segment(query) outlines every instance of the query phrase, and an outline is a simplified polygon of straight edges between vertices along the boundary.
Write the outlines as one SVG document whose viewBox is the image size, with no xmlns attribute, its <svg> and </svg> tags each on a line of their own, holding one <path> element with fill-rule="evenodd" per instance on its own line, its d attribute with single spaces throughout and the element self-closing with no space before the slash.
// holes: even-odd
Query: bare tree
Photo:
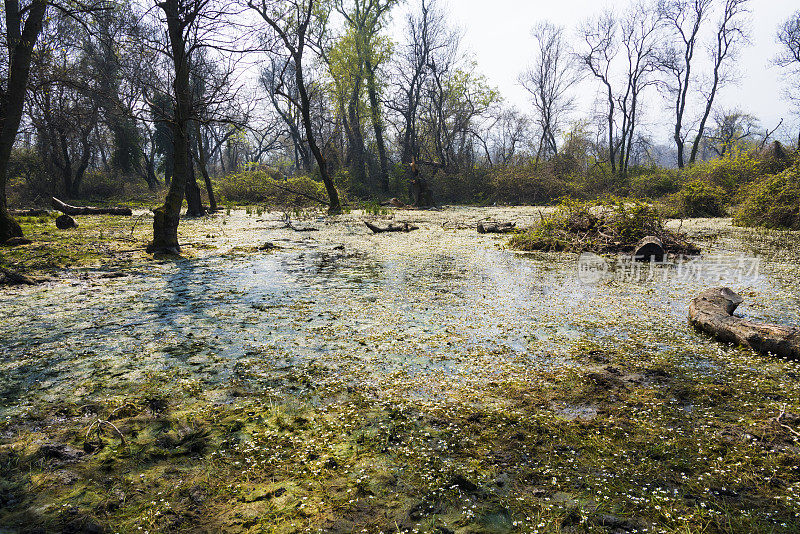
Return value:
<svg viewBox="0 0 800 534">
<path fill-rule="evenodd" d="M 331 177 L 326 161 L 314 135 L 314 126 L 312 120 L 312 104 L 304 75 L 304 59 L 308 59 L 306 53 L 313 45 L 315 32 L 319 32 L 324 25 L 320 20 L 321 14 L 318 0 L 248 0 L 247 5 L 262 17 L 269 27 L 269 45 L 274 49 L 281 45 L 290 56 L 294 71 L 297 90 L 297 98 L 292 97 L 278 88 L 275 92 L 281 92 L 300 112 L 305 130 L 307 143 L 316 161 L 329 198 L 329 214 L 341 214 L 341 207 L 337 190 Z"/>
<path fill-rule="evenodd" d="M 616 174 L 617 146 L 615 139 L 615 125 L 616 101 L 612 80 L 612 65 L 618 53 L 617 32 L 617 21 L 612 12 L 607 12 L 600 16 L 584 22 L 580 29 L 580 33 L 585 46 L 584 50 L 578 53 L 578 58 L 582 66 L 586 69 L 602 84 L 604 97 L 606 105 L 605 115 L 608 158 L 611 168 L 612 174 Z"/>
<path fill-rule="evenodd" d="M 702 91 L 706 105 L 702 113 L 689 160 L 690 165 L 695 163 L 700 145 L 705 133 L 705 127 L 713 108 L 719 89 L 730 81 L 729 65 L 736 59 L 740 47 L 748 42 L 748 36 L 746 28 L 749 0 L 724 0 L 724 8 L 710 50 L 711 59 L 713 67 L 709 86 Z"/>
<path fill-rule="evenodd" d="M 558 151 L 557 139 L 566 114 L 572 109 L 575 96 L 569 93 L 579 79 L 572 55 L 564 38 L 564 29 L 546 21 L 534 26 L 533 35 L 537 43 L 534 53 L 533 63 L 520 77 L 521 84 L 531 94 L 541 134 L 536 156 L 536 163 L 544 155 L 557 155 Z"/>
<path fill-rule="evenodd" d="M 784 22 L 778 31 L 777 40 L 781 47 L 781 51 L 775 60 L 776 64 L 783 68 L 789 73 L 793 80 L 789 85 L 786 92 L 789 100 L 800 106 L 800 92 L 797 87 L 800 82 L 800 10 L 797 11 Z M 800 133 L 798 133 L 798 147 L 800 147 Z"/>
<path fill-rule="evenodd" d="M 656 83 L 654 73 L 658 64 L 656 52 L 662 24 L 657 12 L 648 1 L 637 1 L 627 11 L 620 19 L 609 11 L 599 18 L 590 20 L 582 25 L 581 32 L 585 45 L 578 56 L 583 65 L 602 85 L 606 107 L 604 115 L 607 130 L 608 156 L 613 174 L 626 176 L 631 162 L 631 157 L 637 137 L 643 91 Z M 620 73 L 623 77 L 619 82 L 614 73 Z"/>
<path fill-rule="evenodd" d="M 435 56 L 457 49 L 459 40 L 458 34 L 447 27 L 444 13 L 437 0 L 421 0 L 418 11 L 410 13 L 406 21 L 405 32 L 408 39 L 403 46 L 396 63 L 395 79 L 397 80 L 397 94 L 389 106 L 400 114 L 401 120 L 399 127 L 400 138 L 401 162 L 407 166 L 420 158 L 419 128 L 418 121 L 425 90 L 428 85 L 432 70 L 430 66 L 436 64 Z"/>
<path fill-rule="evenodd" d="M 656 80 L 652 75 L 658 69 L 657 48 L 661 34 L 662 19 L 650 3 L 641 1 L 633 4 L 620 23 L 622 48 L 624 49 L 626 62 L 625 77 L 625 93 L 617 97 L 622 120 L 620 128 L 619 167 L 621 174 L 626 177 L 631 161 L 631 156 L 639 122 L 642 93 L 646 88 L 655 84 Z"/>
<path fill-rule="evenodd" d="M 708 137 L 709 147 L 719 157 L 723 157 L 744 141 L 751 140 L 759 133 L 759 126 L 758 119 L 752 115 L 736 109 L 731 110 L 722 110 L 715 113 L 713 118 L 715 125 Z"/>
<path fill-rule="evenodd" d="M 673 99 L 674 115 L 675 119 L 673 137 L 677 150 L 679 168 L 685 167 L 685 149 L 687 134 L 684 125 L 688 103 L 691 96 L 690 87 L 694 80 L 693 76 L 696 65 L 696 53 L 704 23 L 709 15 L 713 0 L 662 0 L 658 8 L 671 36 L 661 51 L 659 61 L 659 67 L 666 77 L 662 82 L 662 86 Z"/>
</svg>

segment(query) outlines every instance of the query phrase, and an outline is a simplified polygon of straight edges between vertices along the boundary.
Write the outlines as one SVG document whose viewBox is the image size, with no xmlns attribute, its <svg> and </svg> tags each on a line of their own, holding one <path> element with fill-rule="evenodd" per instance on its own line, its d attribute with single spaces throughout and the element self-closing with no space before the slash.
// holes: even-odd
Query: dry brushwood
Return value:
<svg viewBox="0 0 800 534">
<path fill-rule="evenodd" d="M 119 437 L 122 445 L 126 445 L 126 440 L 124 436 L 117 426 L 107 420 L 96 419 L 89 427 L 86 433 L 84 441 L 84 451 L 90 452 L 94 449 L 93 445 L 89 442 L 89 438 L 93 430 L 95 430 L 98 441 L 101 441 L 101 432 L 103 427 L 106 426 L 114 430 Z"/>
<path fill-rule="evenodd" d="M 520 250 L 554 252 L 593 252 L 599 254 L 633 254 L 649 260 L 653 256 L 660 262 L 666 254 L 693 255 L 700 253 L 699 248 L 688 240 L 686 234 L 666 228 L 662 220 L 652 208 L 646 205 L 621 203 L 608 205 L 568 204 L 561 207 L 553 214 L 541 216 L 541 220 L 532 227 L 520 232 L 511 239 L 511 246 Z"/>
</svg>

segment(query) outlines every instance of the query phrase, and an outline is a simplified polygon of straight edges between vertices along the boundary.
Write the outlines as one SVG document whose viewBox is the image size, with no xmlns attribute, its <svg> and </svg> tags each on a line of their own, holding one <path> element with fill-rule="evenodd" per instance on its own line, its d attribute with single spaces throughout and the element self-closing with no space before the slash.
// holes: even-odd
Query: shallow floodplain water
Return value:
<svg viewBox="0 0 800 534">
<path fill-rule="evenodd" d="M 452 384 L 490 381 L 497 373 L 527 373 L 537 369 L 570 364 L 570 354 L 589 343 L 611 350 L 677 354 L 689 365 L 713 373 L 704 355 L 717 354 L 719 346 L 688 328 L 686 317 L 689 300 L 705 288 L 727 284 L 746 298 L 741 314 L 780 323 L 800 325 L 800 255 L 796 234 L 760 234 L 712 221 L 692 221 L 684 227 L 697 236 L 709 264 L 728 268 L 687 269 L 684 264 L 662 265 L 632 281 L 628 266 L 615 267 L 597 284 L 579 280 L 576 256 L 560 254 L 519 254 L 505 249 L 506 238 L 477 235 L 473 226 L 480 219 L 515 220 L 522 226 L 540 216 L 536 208 L 495 209 L 455 208 L 437 212 L 396 212 L 395 220 L 416 222 L 422 229 L 412 233 L 372 235 L 357 215 L 303 223 L 318 226 L 320 232 L 300 233 L 284 228 L 279 214 L 246 216 L 242 211 L 210 221 L 188 222 L 185 227 L 199 246 L 191 259 L 143 263 L 115 280 L 69 272 L 64 280 L 28 289 L 4 290 L 0 295 L 0 417 L 11 418 L 39 402 L 53 403 L 124 394 L 146 379 L 163 381 L 165 388 L 197 382 L 206 390 L 240 384 L 253 388 L 269 388 L 277 377 L 297 367 L 315 366 L 337 380 L 363 382 L 423 399 L 446 395 Z M 270 251 L 237 253 L 235 246 L 260 246 L 268 241 L 282 248 Z M 744 273 L 729 268 L 756 256 L 761 262 Z"/>
</svg>

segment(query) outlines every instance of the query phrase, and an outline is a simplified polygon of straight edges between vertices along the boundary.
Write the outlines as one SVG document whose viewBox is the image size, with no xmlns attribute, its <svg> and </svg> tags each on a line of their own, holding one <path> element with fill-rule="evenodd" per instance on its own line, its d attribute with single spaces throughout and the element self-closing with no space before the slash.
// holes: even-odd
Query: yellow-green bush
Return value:
<svg viewBox="0 0 800 534">
<path fill-rule="evenodd" d="M 734 150 L 722 158 L 701 162 L 686 168 L 681 173 L 687 183 L 702 181 L 721 188 L 730 196 L 735 196 L 741 187 L 763 176 L 768 172 L 770 167 L 769 162 L 760 156 L 756 150 Z"/>
<path fill-rule="evenodd" d="M 761 227 L 777 229 L 785 229 L 800 230 L 800 160 L 794 166 L 779 174 L 766 177 L 762 180 L 753 183 L 743 191 L 742 196 L 743 200 L 734 219 L 734 223 L 741 226 Z"/>
<path fill-rule="evenodd" d="M 680 216 L 689 217 L 720 217 L 725 216 L 726 198 L 730 198 L 723 189 L 704 180 L 697 180 L 686 183 L 677 195 L 678 205 Z"/>
<path fill-rule="evenodd" d="M 552 173 L 544 166 L 537 167 L 532 164 L 522 165 L 497 167 L 491 170 L 488 179 L 488 183 L 495 201 L 510 204 L 548 204 L 559 198 L 576 193 L 569 180 Z"/>
<path fill-rule="evenodd" d="M 284 179 L 277 172 L 262 166 L 251 165 L 243 168 L 237 172 L 225 176 L 217 180 L 217 189 L 222 202 L 246 204 L 264 204 L 272 206 L 306 207 L 318 205 L 327 201 L 327 194 L 323 183 L 307 176 L 300 176 Z"/>
<path fill-rule="evenodd" d="M 630 195 L 636 198 L 647 199 L 655 199 L 676 193 L 680 190 L 683 184 L 683 179 L 678 171 L 670 169 L 650 169 L 649 172 L 643 172 L 631 176 L 629 185 L 630 191 Z"/>
</svg>

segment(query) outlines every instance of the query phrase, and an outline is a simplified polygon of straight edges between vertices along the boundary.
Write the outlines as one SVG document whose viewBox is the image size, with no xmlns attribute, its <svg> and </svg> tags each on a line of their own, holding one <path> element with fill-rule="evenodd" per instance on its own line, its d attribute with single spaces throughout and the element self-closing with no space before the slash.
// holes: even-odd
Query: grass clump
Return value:
<svg viewBox="0 0 800 534">
<path fill-rule="evenodd" d="M 758 227 L 773 229 L 781 229 L 800 230 L 800 162 L 796 162 L 794 166 L 779 174 L 767 177 L 763 180 L 755 182 L 748 186 L 743 195 L 744 199 L 734 219 L 734 223 L 739 226 Z"/>
<path fill-rule="evenodd" d="M 580 201 L 572 199 L 564 199 L 553 214 L 544 217 L 534 226 L 516 235 L 511 239 L 510 247 L 523 251 L 576 252 L 616 253 L 633 251 L 639 241 L 648 236 L 658 237 L 664 244 L 667 251 L 678 254 L 692 254 L 698 252 L 697 248 L 687 240 L 685 235 L 667 229 L 659 213 L 652 205 L 635 200 L 610 197 L 599 201 Z"/>
</svg>

